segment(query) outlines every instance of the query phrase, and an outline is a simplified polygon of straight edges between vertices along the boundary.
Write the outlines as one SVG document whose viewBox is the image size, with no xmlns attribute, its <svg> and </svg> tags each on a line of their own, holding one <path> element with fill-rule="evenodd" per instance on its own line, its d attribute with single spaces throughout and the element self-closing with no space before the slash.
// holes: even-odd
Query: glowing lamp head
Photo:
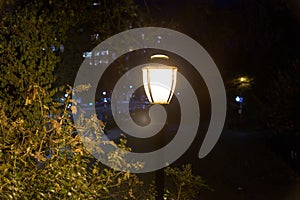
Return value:
<svg viewBox="0 0 300 200">
<path fill-rule="evenodd" d="M 145 91 L 146 94 L 148 99 L 151 104 L 169 104 L 173 95 L 175 89 L 177 77 L 177 68 L 172 66 L 168 66 L 159 64 L 154 64 L 156 65 L 147 66 L 142 68 L 143 76 L 143 83 Z"/>
</svg>

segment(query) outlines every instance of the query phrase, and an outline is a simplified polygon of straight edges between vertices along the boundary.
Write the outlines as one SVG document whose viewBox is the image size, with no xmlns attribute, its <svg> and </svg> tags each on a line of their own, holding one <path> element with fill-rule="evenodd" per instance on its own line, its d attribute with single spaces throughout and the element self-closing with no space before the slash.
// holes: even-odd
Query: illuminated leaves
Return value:
<svg viewBox="0 0 300 200">
<path fill-rule="evenodd" d="M 200 176 L 194 175 L 192 173 L 192 166 L 189 164 L 182 166 L 182 169 L 169 167 L 165 169 L 165 172 L 169 179 L 170 178 L 169 184 L 173 186 L 174 187 L 169 186 L 170 190 L 166 190 L 168 198 L 173 199 L 193 199 L 197 197 L 200 190 L 204 188 L 212 190 L 204 183 L 204 182 Z"/>
<path fill-rule="evenodd" d="M 0 92 L 0 102 L 10 105 L 5 107 L 4 110 L 14 116 L 19 116 L 25 113 L 19 111 L 23 105 L 32 105 L 32 101 L 35 100 L 37 94 L 34 86 L 47 87 L 55 81 L 53 72 L 60 60 L 59 54 L 52 51 L 51 47 L 58 47 L 64 40 L 65 34 L 69 26 L 72 21 L 71 17 L 65 18 L 66 14 L 45 9 L 44 5 L 36 1 L 26 2 L 26 6 L 21 9 L 10 7 L 5 11 L 14 10 L 18 10 L 15 12 L 6 12 L 0 13 L 0 27 L 0 39 L 1 43 L 0 50 L 1 54 L 0 61 L 0 88 L 4 88 Z M 60 10 L 64 5 L 66 9 L 68 4 L 57 3 L 55 9 Z"/>
<path fill-rule="evenodd" d="M 77 107 L 76 106 L 72 106 L 70 107 L 71 111 L 72 114 L 76 114 L 77 112 Z"/>
<path fill-rule="evenodd" d="M 89 153 L 83 145 L 79 135 L 73 135 L 73 125 L 70 121 L 70 116 L 66 114 L 46 116 L 48 112 L 52 113 L 52 106 L 46 106 L 42 100 L 38 111 L 44 114 L 44 124 L 39 124 L 38 127 L 29 127 L 30 119 L 24 118 L 19 118 L 15 121 L 8 118 L 4 112 L 0 109 L 0 133 L 0 153 L 0 167 L 2 174 L 0 177 L 0 199 L 6 199 L 11 198 L 15 199 L 22 198 L 65 199 L 70 198 L 89 199 L 87 198 L 97 199 L 105 197 L 111 199 L 135 199 L 141 183 L 135 176 L 129 173 L 118 172 L 112 169 L 109 169 L 100 163 L 94 160 L 93 156 Z M 83 129 L 96 131 L 100 134 L 96 137 L 100 138 L 103 132 L 98 119 L 95 117 L 84 119 Z M 123 154 L 119 154 L 116 150 L 114 154 L 114 159 L 123 160 Z M 111 141 L 107 141 L 105 145 L 118 146 Z M 100 146 L 96 151 L 103 154 L 103 152 Z M 64 108 L 59 110 L 67 112 Z M 34 132 L 29 130 L 34 128 Z M 88 138 L 93 142 L 92 138 Z"/>
</svg>

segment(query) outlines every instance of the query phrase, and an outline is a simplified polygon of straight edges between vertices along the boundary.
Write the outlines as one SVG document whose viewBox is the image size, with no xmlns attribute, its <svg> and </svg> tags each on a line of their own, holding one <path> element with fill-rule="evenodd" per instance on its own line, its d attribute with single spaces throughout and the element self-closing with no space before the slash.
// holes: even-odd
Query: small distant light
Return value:
<svg viewBox="0 0 300 200">
<path fill-rule="evenodd" d="M 104 50 L 99 53 L 103 56 L 105 55 L 109 55 L 109 51 L 108 50 Z"/>
<path fill-rule="evenodd" d="M 241 97 L 237 96 L 235 99 L 236 102 L 242 103 L 243 101 L 243 97 Z"/>
<path fill-rule="evenodd" d="M 93 106 L 93 103 L 91 102 L 90 101 L 88 105 L 90 106 Z"/>
<path fill-rule="evenodd" d="M 61 43 L 59 48 L 61 53 L 62 52 L 63 54 L 64 50 L 64 45 L 62 44 Z"/>
<path fill-rule="evenodd" d="M 104 97 L 103 102 L 107 103 L 108 101 L 106 97 L 105 99 Z"/>
<path fill-rule="evenodd" d="M 94 33 L 96 34 L 93 34 L 93 37 L 97 40 L 99 38 L 99 34 L 98 33 Z"/>
<path fill-rule="evenodd" d="M 53 52 L 57 51 L 56 50 L 56 47 L 55 46 L 51 46 L 52 53 Z"/>
<path fill-rule="evenodd" d="M 92 52 L 84 52 L 83 55 L 84 58 L 91 58 L 92 56 Z"/>
<path fill-rule="evenodd" d="M 116 53 L 114 51 L 112 54 L 112 58 L 115 59 L 117 58 Z"/>
<path fill-rule="evenodd" d="M 129 85 L 129 88 L 132 89 L 134 87 L 131 85 Z"/>
<path fill-rule="evenodd" d="M 104 91 L 104 92 L 101 93 L 104 95 L 108 94 Z"/>
<path fill-rule="evenodd" d="M 65 96 L 63 97 L 66 97 L 67 99 L 68 95 L 67 93 L 63 95 Z"/>
<path fill-rule="evenodd" d="M 180 92 L 177 92 L 177 95 L 180 95 Z"/>
</svg>

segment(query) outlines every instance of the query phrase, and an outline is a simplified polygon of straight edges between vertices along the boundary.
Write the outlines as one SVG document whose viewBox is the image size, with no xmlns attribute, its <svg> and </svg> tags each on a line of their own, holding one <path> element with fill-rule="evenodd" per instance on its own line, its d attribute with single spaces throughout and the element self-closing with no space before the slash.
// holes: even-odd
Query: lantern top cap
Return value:
<svg viewBox="0 0 300 200">
<path fill-rule="evenodd" d="M 177 71 L 179 69 L 177 67 L 164 65 L 158 65 L 156 66 L 147 66 L 142 68 L 142 70 L 157 69 L 166 69 L 173 70 Z"/>
<path fill-rule="evenodd" d="M 173 70 L 177 71 L 178 68 L 174 66 L 169 66 L 164 64 L 154 63 L 150 63 L 149 65 L 142 68 L 143 70 L 156 69 L 164 69 Z M 170 58 L 167 55 L 163 54 L 154 54 L 150 57 L 152 61 L 153 60 L 160 59 L 168 60 Z"/>
<path fill-rule="evenodd" d="M 168 59 L 170 58 L 166 55 L 162 54 L 155 54 L 150 57 L 152 59 L 158 58 L 163 59 Z"/>
</svg>

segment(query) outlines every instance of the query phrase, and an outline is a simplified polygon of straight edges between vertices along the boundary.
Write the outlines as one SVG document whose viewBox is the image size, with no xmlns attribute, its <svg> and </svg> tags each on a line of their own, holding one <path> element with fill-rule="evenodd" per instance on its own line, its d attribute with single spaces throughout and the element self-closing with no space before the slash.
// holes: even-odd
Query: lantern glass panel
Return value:
<svg viewBox="0 0 300 200">
<path fill-rule="evenodd" d="M 150 103 L 155 104 L 169 104 L 175 89 L 177 76 L 177 69 L 176 67 L 166 66 L 149 66 L 142 69 L 143 73 L 143 82 L 145 91 L 148 99 Z"/>
</svg>

